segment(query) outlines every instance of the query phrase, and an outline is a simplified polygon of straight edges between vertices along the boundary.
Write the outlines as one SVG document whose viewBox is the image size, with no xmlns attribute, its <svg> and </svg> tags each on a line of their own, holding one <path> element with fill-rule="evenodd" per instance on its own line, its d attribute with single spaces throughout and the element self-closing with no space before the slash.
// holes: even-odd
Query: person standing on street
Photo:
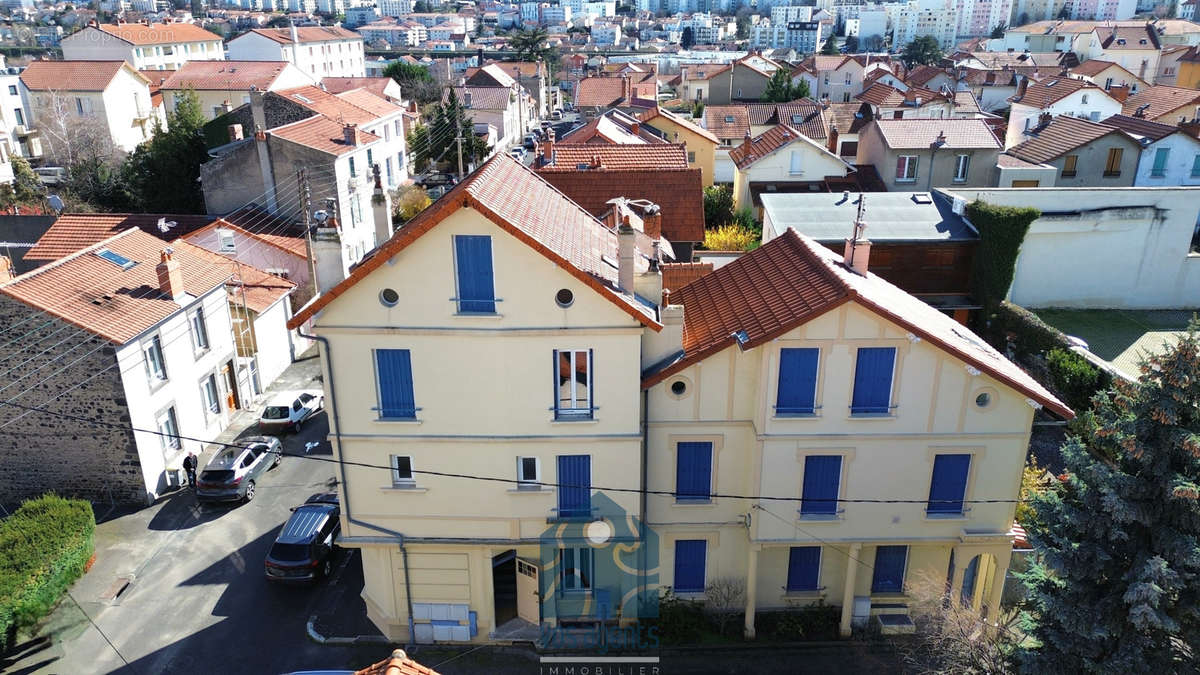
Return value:
<svg viewBox="0 0 1200 675">
<path fill-rule="evenodd" d="M 187 476 L 189 487 L 194 489 L 196 485 L 196 479 L 197 459 L 194 453 L 190 451 L 183 461 L 183 467 Z"/>
</svg>

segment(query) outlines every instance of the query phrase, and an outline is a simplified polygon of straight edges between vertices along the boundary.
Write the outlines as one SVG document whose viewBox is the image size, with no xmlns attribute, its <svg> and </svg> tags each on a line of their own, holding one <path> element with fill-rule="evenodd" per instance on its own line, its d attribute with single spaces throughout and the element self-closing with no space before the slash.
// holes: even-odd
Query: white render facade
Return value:
<svg viewBox="0 0 1200 675">
<path fill-rule="evenodd" d="M 148 81 L 130 68 L 121 68 L 103 91 L 41 90 L 32 91 L 22 82 L 19 90 L 34 127 L 45 126 L 60 111 L 68 118 L 101 120 L 108 128 L 114 144 L 123 151 L 131 152 L 141 143 L 152 137 L 154 112 L 151 102 Z"/>
<path fill-rule="evenodd" d="M 102 30 L 95 26 L 88 26 L 83 29 L 63 39 L 61 43 L 64 60 L 114 60 L 123 59 L 137 70 L 175 70 L 188 61 L 203 60 L 225 60 L 224 45 L 220 36 L 213 34 L 211 40 L 203 40 L 180 42 L 166 42 L 159 44 L 134 44 Z M 152 31 L 154 27 L 145 27 Z"/>
<path fill-rule="evenodd" d="M 287 43 L 282 43 L 260 33 L 250 32 L 231 40 L 228 44 L 230 60 L 263 61 L 288 61 L 316 79 L 327 77 L 365 77 L 364 44 L 362 37 L 350 39 L 336 38 L 319 41 L 300 41 L 298 37 Z"/>
<path fill-rule="evenodd" d="M 1088 89 L 1076 91 L 1044 108 L 1012 102 L 1004 147 L 1010 148 L 1026 140 L 1025 132 L 1037 126 L 1041 114 L 1048 113 L 1053 116 L 1068 115 L 1098 121 L 1120 113 L 1122 108 L 1121 103 L 1099 89 Z"/>
<path fill-rule="evenodd" d="M 1138 162 L 1134 187 L 1200 186 L 1200 140 L 1181 132 L 1176 132 L 1143 146 Z"/>
</svg>

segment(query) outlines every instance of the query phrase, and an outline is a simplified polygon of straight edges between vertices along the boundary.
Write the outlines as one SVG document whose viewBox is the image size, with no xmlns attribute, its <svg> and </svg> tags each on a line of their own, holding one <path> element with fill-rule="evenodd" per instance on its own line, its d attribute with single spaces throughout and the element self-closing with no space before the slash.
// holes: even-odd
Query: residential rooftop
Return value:
<svg viewBox="0 0 1200 675">
<path fill-rule="evenodd" d="M 858 218 L 860 201 L 864 196 L 862 221 L 868 223 L 867 236 L 873 242 L 929 242 L 978 240 L 978 234 L 962 215 L 953 212 L 953 199 L 938 191 L 928 192 L 817 193 L 763 194 L 764 221 L 768 219 L 777 232 L 791 228 L 821 243 L 836 243 L 853 234 L 854 224 Z"/>
</svg>

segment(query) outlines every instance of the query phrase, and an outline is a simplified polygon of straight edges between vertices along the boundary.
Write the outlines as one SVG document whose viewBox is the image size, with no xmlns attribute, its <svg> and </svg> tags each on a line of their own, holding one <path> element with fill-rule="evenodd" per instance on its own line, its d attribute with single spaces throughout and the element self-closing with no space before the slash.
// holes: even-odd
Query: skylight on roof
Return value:
<svg viewBox="0 0 1200 675">
<path fill-rule="evenodd" d="M 798 114 L 794 114 L 791 119 L 793 123 L 803 123 L 804 117 Z"/>
<path fill-rule="evenodd" d="M 735 117 L 731 115 L 727 115 L 723 120 L 727 123 L 731 123 L 735 122 Z"/>
<path fill-rule="evenodd" d="M 123 270 L 127 270 L 136 265 L 136 262 L 125 257 L 108 249 L 101 249 L 95 252 L 95 255 L 119 267 Z"/>
<path fill-rule="evenodd" d="M 913 201 L 918 204 L 932 204 L 932 198 L 929 193 L 915 193 L 912 197 Z"/>
<path fill-rule="evenodd" d="M 312 103 L 311 99 L 307 98 L 307 97 L 300 94 L 293 94 L 294 98 L 304 103 Z"/>
</svg>

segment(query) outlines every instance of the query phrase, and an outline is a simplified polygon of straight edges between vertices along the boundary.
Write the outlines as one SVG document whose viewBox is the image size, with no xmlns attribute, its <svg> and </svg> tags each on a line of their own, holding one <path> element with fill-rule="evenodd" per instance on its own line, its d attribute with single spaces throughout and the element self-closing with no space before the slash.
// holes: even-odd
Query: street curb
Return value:
<svg viewBox="0 0 1200 675">
<path fill-rule="evenodd" d="M 348 645 L 379 644 L 393 644 L 386 636 L 363 635 L 352 637 L 327 637 L 319 633 L 315 626 L 315 622 L 318 617 L 314 614 L 309 617 L 306 627 L 306 630 L 309 638 L 316 643 L 324 645 L 337 645 L 341 646 Z"/>
</svg>

